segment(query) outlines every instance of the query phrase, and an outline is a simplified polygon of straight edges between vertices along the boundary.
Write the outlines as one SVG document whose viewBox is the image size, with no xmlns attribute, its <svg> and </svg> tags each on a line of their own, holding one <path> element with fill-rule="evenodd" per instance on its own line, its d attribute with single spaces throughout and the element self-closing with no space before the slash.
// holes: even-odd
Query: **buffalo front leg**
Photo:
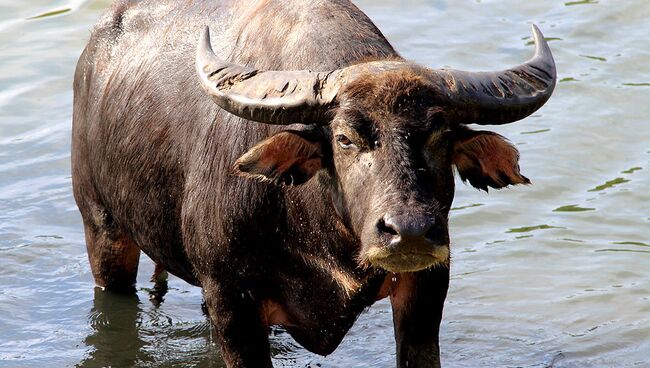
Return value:
<svg viewBox="0 0 650 368">
<path fill-rule="evenodd" d="M 222 357 L 228 368 L 272 368 L 270 353 L 270 345 L 268 339 L 268 330 L 262 319 L 261 312 L 261 305 L 251 297 L 247 291 L 233 286 L 229 287 L 212 281 L 203 284 L 205 303 L 212 323 L 216 339 L 221 351 Z"/>
<path fill-rule="evenodd" d="M 87 252 L 92 272 L 96 285 L 108 290 L 129 293 L 135 291 L 135 286 L 140 254 L 140 249 L 131 238 L 119 232 L 110 232 L 105 230 L 100 227 L 85 224 L 85 233 Z"/>
<path fill-rule="evenodd" d="M 444 302 L 447 293 L 449 282 L 449 269 L 445 267 L 439 267 L 412 273 L 405 273 L 397 275 L 394 279 L 391 295 L 391 300 L 397 350 L 397 368 L 404 368 L 409 367 L 428 368 L 440 367 L 439 328 L 441 322 Z"/>
</svg>

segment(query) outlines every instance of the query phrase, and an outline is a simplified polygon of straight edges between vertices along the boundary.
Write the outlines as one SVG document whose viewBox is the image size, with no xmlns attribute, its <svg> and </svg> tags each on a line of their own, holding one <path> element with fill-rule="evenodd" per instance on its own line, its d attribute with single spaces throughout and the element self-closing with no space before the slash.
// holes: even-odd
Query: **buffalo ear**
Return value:
<svg viewBox="0 0 650 368">
<path fill-rule="evenodd" d="M 285 130 L 274 135 L 259 143 L 236 161 L 234 169 L 237 174 L 247 177 L 251 177 L 271 182 L 292 185 L 304 184 L 322 168 L 322 155 L 320 142 L 302 131 Z"/>
<path fill-rule="evenodd" d="M 522 175 L 518 164 L 519 154 L 516 148 L 501 135 L 487 131 L 480 131 L 464 130 L 457 135 L 453 148 L 453 161 L 463 181 L 469 180 L 470 184 L 476 188 L 488 191 L 488 186 L 497 189 L 516 184 L 530 184 L 529 179 Z"/>
</svg>

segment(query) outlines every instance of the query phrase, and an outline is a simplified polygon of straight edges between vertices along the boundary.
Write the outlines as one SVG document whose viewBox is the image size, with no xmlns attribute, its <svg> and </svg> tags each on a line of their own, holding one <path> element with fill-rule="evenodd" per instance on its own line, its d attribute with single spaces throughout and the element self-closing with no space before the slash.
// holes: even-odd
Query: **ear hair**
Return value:
<svg viewBox="0 0 650 368">
<path fill-rule="evenodd" d="M 476 188 L 488 191 L 488 187 L 499 189 L 509 185 L 524 184 L 530 184 L 529 179 L 522 175 L 518 163 L 519 153 L 515 147 L 502 136 L 496 133 L 487 131 L 474 131 L 465 129 L 460 131 L 454 143 L 453 162 L 456 167 L 463 182 L 469 180 L 470 184 Z"/>
<path fill-rule="evenodd" d="M 236 174 L 246 177 L 254 178 L 259 180 L 290 185 L 298 185 L 306 182 L 322 168 L 322 159 L 321 144 L 316 137 L 312 137 L 304 131 L 285 130 L 278 133 L 257 144 L 235 162 L 233 170 Z"/>
</svg>

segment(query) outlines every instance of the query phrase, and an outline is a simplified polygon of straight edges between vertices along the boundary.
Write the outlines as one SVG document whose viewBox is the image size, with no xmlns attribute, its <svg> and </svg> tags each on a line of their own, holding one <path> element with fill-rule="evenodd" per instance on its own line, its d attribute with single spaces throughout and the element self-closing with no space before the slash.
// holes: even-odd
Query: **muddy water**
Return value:
<svg viewBox="0 0 650 368">
<path fill-rule="evenodd" d="M 471 70 L 498 69 L 523 61 L 532 53 L 529 25 L 536 22 L 550 40 L 558 65 L 560 82 L 551 101 L 535 115 L 519 123 L 497 129 L 520 147 L 522 171 L 533 181 L 533 186 L 483 193 L 459 184 L 452 214 L 453 277 L 441 332 L 442 361 L 446 367 L 650 367 L 650 106 L 650 8 L 646 0 L 587 1 L 410 1 L 364 0 L 358 2 L 404 56 L 430 66 L 449 66 Z M 0 0 L 0 367 L 150 367 L 221 367 L 207 321 L 201 311 L 201 291 L 173 278 L 165 301 L 159 307 L 147 300 L 152 263 L 143 258 L 137 296 L 125 297 L 95 291 L 86 257 L 81 222 L 70 191 L 69 155 L 73 68 L 94 22 L 108 1 Z M 364 314 L 335 353 L 325 358 L 306 353 L 280 330 L 272 336 L 275 365 L 282 367 L 394 367 L 394 346 L 389 304 L 381 301 Z"/>
</svg>

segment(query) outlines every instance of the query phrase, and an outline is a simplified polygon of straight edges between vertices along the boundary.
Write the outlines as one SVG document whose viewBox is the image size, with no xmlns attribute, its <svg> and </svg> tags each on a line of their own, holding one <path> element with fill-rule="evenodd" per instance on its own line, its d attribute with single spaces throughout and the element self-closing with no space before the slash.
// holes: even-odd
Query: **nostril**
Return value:
<svg viewBox="0 0 650 368">
<path fill-rule="evenodd" d="M 436 226 L 433 226 L 426 232 L 425 237 L 426 238 L 430 240 L 433 240 L 437 238 L 437 236 L 436 234 L 440 232 L 437 229 L 436 231 Z"/>
<path fill-rule="evenodd" d="M 387 224 L 383 217 L 378 221 L 377 226 L 377 228 L 380 233 L 384 233 L 389 234 L 394 236 L 398 235 L 398 231 L 393 227 L 392 228 L 391 224 Z"/>
<path fill-rule="evenodd" d="M 447 226 L 441 221 L 436 221 L 428 230 L 425 235 L 425 238 L 434 242 L 438 244 L 448 244 L 449 242 Z"/>
</svg>

